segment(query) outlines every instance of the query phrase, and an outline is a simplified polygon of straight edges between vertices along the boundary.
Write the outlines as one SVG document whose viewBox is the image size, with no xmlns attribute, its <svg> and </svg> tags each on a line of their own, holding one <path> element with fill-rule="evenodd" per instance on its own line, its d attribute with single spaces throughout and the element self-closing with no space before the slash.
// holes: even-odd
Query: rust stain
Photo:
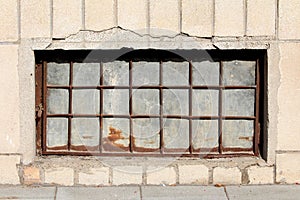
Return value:
<svg viewBox="0 0 300 200">
<path fill-rule="evenodd" d="M 105 151 L 115 151 L 119 152 L 122 151 L 128 151 L 129 153 L 130 148 L 129 146 L 125 146 L 124 144 L 117 143 L 118 140 L 121 140 L 128 139 L 128 143 L 129 142 L 129 138 L 127 138 L 122 135 L 122 131 L 116 128 L 110 126 L 108 136 L 105 138 L 103 138 L 103 147 Z M 135 143 L 136 139 L 133 135 L 132 138 L 131 136 L 132 140 L 131 142 L 132 148 L 133 151 L 142 152 L 154 152 L 158 150 L 158 149 L 149 148 L 141 147 L 137 147 Z"/>
<path fill-rule="evenodd" d="M 82 136 L 83 139 L 91 139 L 95 136 L 91 136 L 87 135 L 86 136 Z"/>
<path fill-rule="evenodd" d="M 242 136 L 238 138 L 242 140 L 252 141 L 254 139 L 252 137 L 248 137 Z"/>
<path fill-rule="evenodd" d="M 109 129 L 109 134 L 108 139 L 112 142 L 114 143 L 115 142 L 118 140 L 122 139 L 126 139 L 122 136 L 122 131 L 118 129 L 114 128 L 110 126 Z"/>
<path fill-rule="evenodd" d="M 150 144 L 155 144 L 157 142 L 155 141 L 147 141 L 143 143 Z"/>
<path fill-rule="evenodd" d="M 123 137 L 122 135 L 122 131 L 113 127 L 110 126 L 109 129 L 109 133 L 107 137 L 107 138 L 102 139 L 104 140 L 104 142 L 103 146 L 104 150 L 111 151 L 128 151 L 129 149 L 129 147 L 122 144 L 115 143 L 119 140 L 125 139 L 124 135 Z"/>
</svg>

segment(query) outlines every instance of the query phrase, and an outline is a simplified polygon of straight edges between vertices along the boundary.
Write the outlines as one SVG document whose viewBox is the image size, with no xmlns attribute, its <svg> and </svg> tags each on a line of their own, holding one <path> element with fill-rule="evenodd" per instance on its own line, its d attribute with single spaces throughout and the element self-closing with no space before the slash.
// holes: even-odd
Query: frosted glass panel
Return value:
<svg viewBox="0 0 300 200">
<path fill-rule="evenodd" d="M 129 84 L 129 64 L 128 62 L 118 61 L 115 61 L 113 62 L 104 63 L 103 66 L 103 77 L 104 85 L 109 85 L 128 86 Z"/>
<path fill-rule="evenodd" d="M 107 89 L 103 91 L 104 97 L 104 103 L 103 107 L 105 115 L 106 114 L 122 114 L 124 115 L 129 114 L 129 90 L 117 89 L 111 90 L 113 89 Z"/>
<path fill-rule="evenodd" d="M 255 85 L 255 62 L 253 61 L 232 61 L 228 62 L 223 62 L 223 67 L 224 65 L 223 72 L 223 77 L 224 85 Z"/>
<path fill-rule="evenodd" d="M 211 148 L 218 147 L 218 121 L 216 120 L 193 120 L 192 125 L 192 135 L 193 139 L 192 140 L 193 146 L 195 149 L 204 148 Z"/>
<path fill-rule="evenodd" d="M 253 144 L 254 128 L 254 121 L 248 120 L 224 120 L 223 123 L 223 133 L 222 131 L 223 145 L 225 147 L 237 147 L 248 148 L 252 148 Z"/>
<path fill-rule="evenodd" d="M 188 105 L 189 103 L 189 99 L 188 90 L 178 89 L 166 89 L 164 90 L 163 91 L 163 113 L 166 115 L 188 115 L 189 113 Z"/>
<path fill-rule="evenodd" d="M 182 148 L 187 149 L 189 146 L 189 122 L 188 120 L 180 119 L 171 119 L 167 118 L 169 119 L 164 119 L 164 129 L 163 127 L 164 133 L 164 143 L 166 148 Z"/>
<path fill-rule="evenodd" d="M 99 97 L 99 90 L 96 90 L 88 89 L 86 90 L 73 90 L 73 113 L 76 114 L 95 114 L 99 113 L 99 106 L 100 102 Z"/>
<path fill-rule="evenodd" d="M 160 110 L 159 107 L 159 90 L 145 89 L 139 89 L 133 91 L 132 99 L 133 111 L 134 114 L 151 115 L 155 114 L 159 114 Z"/>
<path fill-rule="evenodd" d="M 163 85 L 167 86 L 178 85 L 189 85 L 189 63 L 187 62 L 164 62 L 163 65 Z"/>
<path fill-rule="evenodd" d="M 157 62 L 133 62 L 132 74 L 133 76 L 133 84 L 134 86 L 153 85 L 159 85 L 159 63 Z"/>
<path fill-rule="evenodd" d="M 155 149 L 155 148 L 159 148 L 159 134 L 160 128 L 159 119 L 153 118 L 149 118 L 147 119 L 133 119 L 133 134 L 135 142 L 135 146 L 137 147 Z"/>
<path fill-rule="evenodd" d="M 219 63 L 217 62 L 204 61 L 202 62 L 194 62 L 192 63 L 193 67 L 192 69 L 193 69 L 192 75 L 193 77 L 193 85 L 219 85 L 219 73 L 220 75 L 219 68 Z"/>
<path fill-rule="evenodd" d="M 99 85 L 100 81 L 100 64 L 98 63 L 74 63 L 73 66 L 73 85 L 76 86 L 95 86 Z"/>
<path fill-rule="evenodd" d="M 254 116 L 254 114 L 255 90 L 249 89 L 247 90 L 224 90 L 223 93 L 223 115 L 236 116 Z"/>
<path fill-rule="evenodd" d="M 99 143 L 99 130 L 100 128 L 99 123 L 99 119 L 97 118 L 73 118 L 72 121 L 72 131 L 71 144 L 76 146 L 80 145 L 87 146 L 97 146 Z"/>
<path fill-rule="evenodd" d="M 47 108 L 47 113 L 52 114 L 66 114 L 68 113 L 69 101 L 69 94 L 68 90 L 60 89 L 48 89 Z"/>
<path fill-rule="evenodd" d="M 47 64 L 47 84 L 50 85 L 69 85 L 69 71 L 70 65 L 68 64 L 49 63 L 47 63 Z"/>
<path fill-rule="evenodd" d="M 129 138 L 130 132 L 129 123 L 129 119 L 111 118 L 104 118 L 103 121 L 103 147 L 105 151 L 125 151 L 126 147 L 128 150 L 129 146 Z"/>
<path fill-rule="evenodd" d="M 202 90 L 198 89 L 200 90 L 193 90 L 193 93 L 192 112 L 194 116 L 217 116 L 218 114 L 218 107 L 219 91 L 217 90 Z"/>
<path fill-rule="evenodd" d="M 47 132 L 47 146 L 50 147 L 54 147 L 63 146 L 67 145 L 68 141 L 68 119 L 64 118 L 48 118 L 47 121 L 47 128 L 46 126 Z"/>
</svg>

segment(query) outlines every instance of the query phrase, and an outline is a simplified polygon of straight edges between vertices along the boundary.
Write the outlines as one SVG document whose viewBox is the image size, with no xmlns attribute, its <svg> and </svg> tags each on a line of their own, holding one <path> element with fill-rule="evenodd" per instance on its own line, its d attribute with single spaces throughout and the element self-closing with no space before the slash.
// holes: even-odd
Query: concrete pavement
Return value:
<svg viewBox="0 0 300 200">
<path fill-rule="evenodd" d="M 296 185 L 256 185 L 252 186 L 228 186 L 224 187 L 204 186 L 137 186 L 87 187 L 34 187 L 12 186 L 0 186 L 0 199 L 24 199 L 28 200 L 33 199 L 48 200 L 74 200 L 78 199 L 99 200 L 154 200 L 199 200 L 197 199 L 206 200 L 253 200 L 251 199 L 260 200 L 272 199 L 285 200 L 296 200 L 300 199 L 300 186 Z"/>
</svg>

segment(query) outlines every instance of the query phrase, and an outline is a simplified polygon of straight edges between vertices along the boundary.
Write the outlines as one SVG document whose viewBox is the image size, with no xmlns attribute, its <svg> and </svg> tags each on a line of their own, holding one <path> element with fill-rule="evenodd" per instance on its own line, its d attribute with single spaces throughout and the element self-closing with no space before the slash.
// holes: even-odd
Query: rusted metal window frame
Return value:
<svg viewBox="0 0 300 200">
<path fill-rule="evenodd" d="M 159 59 L 159 86 L 141 86 L 135 87 L 132 83 L 132 74 L 133 62 L 137 58 L 130 56 L 120 60 L 128 60 L 129 74 L 129 86 L 105 86 L 103 83 L 103 63 L 101 59 L 99 63 L 100 77 L 100 85 L 96 86 L 73 86 L 73 63 L 77 62 L 79 51 L 63 55 L 69 59 L 63 58 L 56 58 L 59 54 L 52 55 L 44 51 L 36 53 L 36 121 L 37 153 L 41 155 L 85 155 L 108 156 L 167 156 L 202 157 L 208 158 L 221 157 L 246 156 L 259 156 L 260 126 L 262 114 L 260 112 L 262 105 L 262 95 L 260 90 L 261 78 L 261 74 L 266 66 L 262 66 L 265 62 L 265 52 L 244 52 L 240 50 L 232 51 L 211 51 L 213 59 L 218 60 L 220 73 L 219 78 L 219 85 L 215 86 L 205 85 L 206 86 L 193 85 L 192 77 L 192 64 L 193 58 L 181 60 L 189 62 L 189 86 L 164 86 L 162 81 L 163 67 L 163 59 L 170 60 L 170 58 Z M 226 119 L 254 120 L 254 129 L 253 148 L 248 149 L 244 148 L 224 148 L 222 144 L 222 121 Z M 103 118 L 113 118 L 128 118 L 130 122 L 129 145 L 128 152 L 103 152 Z M 255 89 L 255 116 L 224 116 L 222 112 L 222 105 L 223 91 L 227 89 Z M 223 85 L 223 62 L 229 60 L 244 60 L 256 62 L 256 75 L 255 86 L 233 86 Z M 100 128 L 99 145 L 95 147 L 75 146 L 71 146 L 71 121 L 73 117 L 95 117 L 99 118 Z M 150 152 L 154 149 L 140 149 L 134 145 L 133 124 L 132 120 L 135 118 L 150 118 L 148 117 L 158 118 L 160 123 L 160 139 L 158 152 Z M 163 138 L 163 118 L 184 119 L 189 120 L 189 145 L 188 149 L 165 149 Z M 192 142 L 192 123 L 194 119 L 200 119 L 209 120 L 213 119 L 218 120 L 218 124 L 219 144 L 217 148 L 209 149 L 194 149 Z M 132 93 L 133 89 L 155 89 L 159 90 L 160 108 L 159 115 L 133 115 L 132 110 Z M 219 95 L 218 116 L 192 116 L 192 93 L 193 89 L 202 89 L 219 90 Z M 96 89 L 100 91 L 100 114 L 72 114 L 72 91 L 75 89 Z M 189 116 L 173 115 L 163 115 L 163 89 L 184 89 L 188 90 L 189 96 Z M 129 115 L 113 115 L 103 114 L 103 91 L 106 89 L 124 89 L 129 90 Z M 63 117 L 68 119 L 68 142 L 67 146 L 51 149 L 46 146 L 47 139 L 46 130 L 47 117 Z M 66 60 L 70 64 L 69 85 L 61 86 L 47 85 L 47 61 Z M 68 89 L 69 93 L 69 110 L 68 114 L 47 114 L 47 88 Z"/>
</svg>

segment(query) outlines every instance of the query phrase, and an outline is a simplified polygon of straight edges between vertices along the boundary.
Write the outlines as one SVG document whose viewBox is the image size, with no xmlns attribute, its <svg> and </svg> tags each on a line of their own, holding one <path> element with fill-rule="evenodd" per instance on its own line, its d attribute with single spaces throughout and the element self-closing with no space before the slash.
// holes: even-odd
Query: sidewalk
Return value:
<svg viewBox="0 0 300 200">
<path fill-rule="evenodd" d="M 260 200 L 264 200 L 268 199 L 277 200 L 295 200 L 300 199 L 300 186 L 296 185 L 260 185 L 258 186 L 228 186 L 224 187 L 204 186 L 130 186 L 108 187 L 33 187 L 11 186 L 0 186 L 0 199 L 38 199 L 45 200 L 43 199 L 70 200 L 76 199 L 103 200 L 118 200 L 120 199 L 125 200 L 129 199 L 136 200 L 171 200 L 175 199 L 182 200 L 194 200 L 198 199 L 209 200 L 253 200 L 251 199 Z"/>
</svg>

